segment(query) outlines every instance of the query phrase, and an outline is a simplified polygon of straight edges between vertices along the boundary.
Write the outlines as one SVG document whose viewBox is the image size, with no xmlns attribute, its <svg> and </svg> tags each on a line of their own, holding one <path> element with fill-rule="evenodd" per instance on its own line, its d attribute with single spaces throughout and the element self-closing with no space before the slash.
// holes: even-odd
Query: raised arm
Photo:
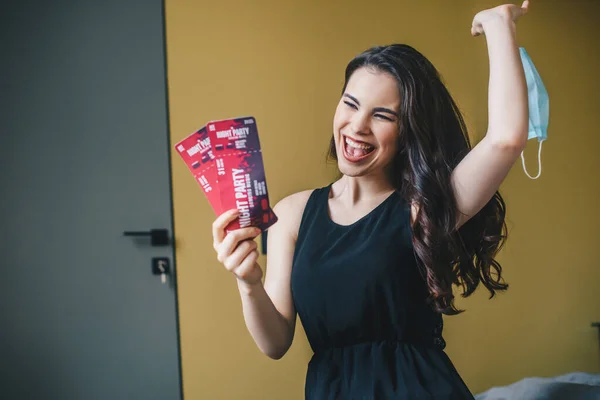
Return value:
<svg viewBox="0 0 600 400">
<path fill-rule="evenodd" d="M 528 111 L 527 86 L 516 38 L 516 21 L 527 12 L 529 1 L 525 1 L 521 7 L 510 4 L 482 11 L 475 16 L 471 32 L 473 36 L 485 35 L 487 42 L 490 70 L 488 101 L 488 129 L 486 135 L 459 164 L 452 173 L 452 182 L 456 197 L 459 214 L 458 227 L 480 211 L 498 189 L 526 145 L 528 125 Z"/>
</svg>

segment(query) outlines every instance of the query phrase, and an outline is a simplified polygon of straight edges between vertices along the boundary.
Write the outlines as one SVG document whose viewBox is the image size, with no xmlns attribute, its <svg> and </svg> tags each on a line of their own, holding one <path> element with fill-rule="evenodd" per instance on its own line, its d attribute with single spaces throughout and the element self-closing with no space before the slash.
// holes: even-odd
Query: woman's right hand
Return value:
<svg viewBox="0 0 600 400">
<path fill-rule="evenodd" d="M 239 216 L 239 212 L 236 208 L 226 212 L 219 216 L 213 223 L 213 245 L 216 252 L 218 261 L 224 265 L 226 269 L 233 273 L 240 282 L 251 286 L 260 283 L 262 278 L 263 273 L 257 261 L 259 254 L 257 250 L 257 245 L 254 240 L 262 231 L 258 228 L 254 227 L 242 228 L 228 233 L 224 232 L 226 227 Z"/>
</svg>

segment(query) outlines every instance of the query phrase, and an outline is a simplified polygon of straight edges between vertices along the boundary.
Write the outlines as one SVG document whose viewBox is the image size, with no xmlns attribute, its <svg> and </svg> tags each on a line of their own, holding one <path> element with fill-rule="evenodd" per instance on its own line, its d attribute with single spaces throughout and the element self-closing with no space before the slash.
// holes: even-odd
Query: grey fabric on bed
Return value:
<svg viewBox="0 0 600 400">
<path fill-rule="evenodd" d="M 533 400 L 600 400 L 600 375 L 578 372 L 574 372 L 564 375 L 550 378 L 530 377 L 503 387 L 495 387 L 475 396 L 475 400 L 501 400 L 508 399 Z"/>
</svg>

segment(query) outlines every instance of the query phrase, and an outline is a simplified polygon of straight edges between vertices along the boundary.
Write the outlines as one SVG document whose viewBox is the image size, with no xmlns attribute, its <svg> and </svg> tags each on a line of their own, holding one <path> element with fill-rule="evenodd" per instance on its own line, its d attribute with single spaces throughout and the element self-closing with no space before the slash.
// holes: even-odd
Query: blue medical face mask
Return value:
<svg viewBox="0 0 600 400">
<path fill-rule="evenodd" d="M 537 138 L 539 143 L 538 158 L 538 176 L 532 177 L 527 171 L 523 153 L 521 153 L 523 168 L 528 177 L 532 179 L 537 179 L 541 174 L 541 158 L 542 142 L 547 140 L 547 132 L 549 121 L 549 99 L 548 94 L 540 76 L 537 71 L 531 59 L 524 48 L 519 48 L 527 83 L 528 95 L 529 121 L 528 136 L 528 140 Z"/>
</svg>

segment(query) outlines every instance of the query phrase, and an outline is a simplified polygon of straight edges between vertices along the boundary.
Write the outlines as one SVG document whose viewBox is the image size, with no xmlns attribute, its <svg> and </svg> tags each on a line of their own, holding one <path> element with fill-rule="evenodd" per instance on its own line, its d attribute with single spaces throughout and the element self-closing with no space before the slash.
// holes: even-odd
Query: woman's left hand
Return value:
<svg viewBox="0 0 600 400">
<path fill-rule="evenodd" d="M 494 8 L 484 10 L 476 14 L 472 23 L 471 34 L 475 37 L 486 33 L 484 29 L 485 24 L 496 19 L 501 19 L 507 22 L 517 23 L 515 22 L 528 11 L 529 4 L 529 0 L 525 0 L 520 7 L 513 4 L 506 4 L 498 6 Z"/>
</svg>

